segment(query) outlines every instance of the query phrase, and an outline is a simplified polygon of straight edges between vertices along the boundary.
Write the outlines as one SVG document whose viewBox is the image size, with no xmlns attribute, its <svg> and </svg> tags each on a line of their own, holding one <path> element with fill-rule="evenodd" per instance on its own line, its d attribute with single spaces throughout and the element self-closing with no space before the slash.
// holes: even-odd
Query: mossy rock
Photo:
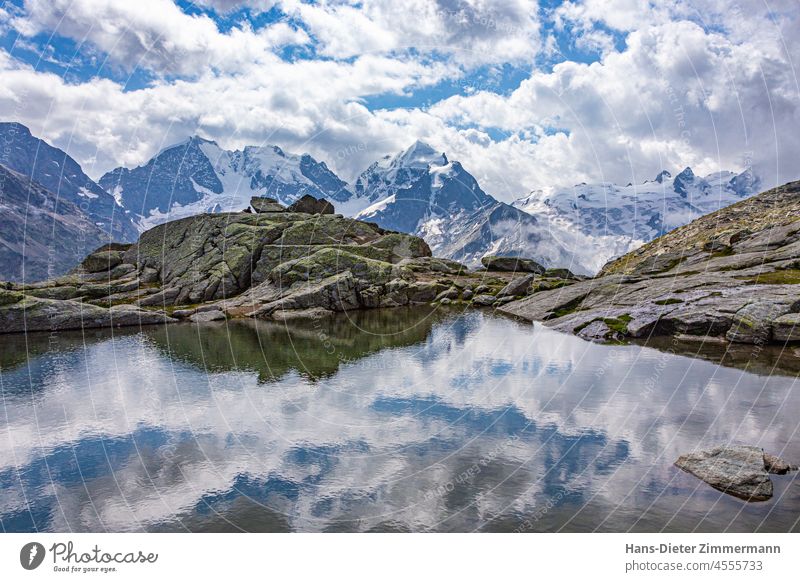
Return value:
<svg viewBox="0 0 800 582">
<path fill-rule="evenodd" d="M 412 259 L 432 256 L 431 249 L 423 239 L 418 237 L 399 233 L 390 233 L 383 236 L 378 240 L 370 245 L 375 248 L 385 250 L 391 254 L 391 262 L 398 262 L 404 259 Z"/>
<path fill-rule="evenodd" d="M 19 302 L 24 298 L 23 294 L 15 291 L 11 291 L 4 289 L 0 289 L 0 306 L 10 305 L 15 304 Z"/>
<path fill-rule="evenodd" d="M 541 274 L 545 274 L 545 268 L 537 262 L 531 259 L 519 257 L 507 256 L 484 256 L 480 261 L 486 269 L 490 271 L 519 272 L 527 272 Z"/>
<path fill-rule="evenodd" d="M 102 250 L 88 255 L 81 263 L 81 268 L 88 273 L 94 273 L 108 271 L 112 269 L 123 262 L 124 250 Z"/>
<path fill-rule="evenodd" d="M 270 279 L 277 284 L 288 286 L 300 281 L 318 281 L 339 273 L 350 271 L 355 278 L 371 284 L 383 284 L 392 279 L 393 267 L 390 263 L 366 258 L 352 253 L 335 248 L 323 248 L 309 256 L 283 263 L 270 272 Z"/>
</svg>

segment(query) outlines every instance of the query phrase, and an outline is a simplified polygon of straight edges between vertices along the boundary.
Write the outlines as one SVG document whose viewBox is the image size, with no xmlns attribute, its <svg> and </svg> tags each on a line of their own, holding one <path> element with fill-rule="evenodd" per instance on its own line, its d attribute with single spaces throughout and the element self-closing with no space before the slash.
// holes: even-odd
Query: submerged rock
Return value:
<svg viewBox="0 0 800 582">
<path fill-rule="evenodd" d="M 695 452 L 680 456 L 674 465 L 697 477 L 720 491 L 748 501 L 765 501 L 773 496 L 773 485 L 769 477 L 769 473 L 783 474 L 794 468 L 784 461 L 772 455 L 767 454 L 759 447 L 740 445 L 736 446 L 722 446 L 707 450 Z"/>
</svg>

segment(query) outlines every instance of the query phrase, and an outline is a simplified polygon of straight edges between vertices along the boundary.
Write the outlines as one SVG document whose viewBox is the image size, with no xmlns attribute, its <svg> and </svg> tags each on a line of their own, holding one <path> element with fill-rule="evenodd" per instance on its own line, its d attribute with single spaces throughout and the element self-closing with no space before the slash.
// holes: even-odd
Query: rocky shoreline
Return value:
<svg viewBox="0 0 800 582">
<path fill-rule="evenodd" d="M 283 319 L 356 309 L 386 308 L 420 304 L 459 304 L 488 308 L 591 340 L 618 342 L 667 338 L 675 340 L 762 345 L 800 341 L 800 181 L 769 191 L 696 220 L 612 262 L 594 279 L 579 278 L 566 269 L 547 269 L 526 258 L 484 257 L 484 270 L 470 270 L 455 261 L 435 258 L 422 238 L 380 228 L 376 224 L 342 217 L 329 204 L 307 196 L 288 209 L 271 199 L 255 198 L 245 212 L 199 215 L 159 225 L 143 233 L 135 245 L 108 244 L 92 253 L 70 275 L 36 284 L 0 283 L 0 325 L 5 333 L 162 323 L 186 320 L 197 322 L 247 317 Z"/>
<path fill-rule="evenodd" d="M 169 323 L 184 320 L 198 322 L 247 317 L 282 319 L 357 309 L 385 308 L 419 304 L 466 304 L 494 308 L 537 290 L 570 284 L 575 277 L 566 270 L 550 272 L 530 260 L 518 265 L 528 272 L 520 278 L 501 261 L 483 271 L 471 271 L 458 262 L 432 257 L 429 247 L 422 239 L 335 214 L 332 204 L 307 196 L 287 209 L 272 199 L 255 197 L 245 212 L 199 215 L 162 224 L 143 233 L 136 244 L 107 244 L 87 256 L 80 266 L 64 277 L 35 284 L 0 283 L 0 329 L 7 333 Z"/>
<path fill-rule="evenodd" d="M 794 182 L 766 192 L 694 221 L 606 265 L 598 277 L 553 290 L 541 292 L 500 307 L 501 312 L 595 341 L 645 340 L 656 337 L 760 345 L 800 341 L 800 210 L 800 182 Z"/>
</svg>

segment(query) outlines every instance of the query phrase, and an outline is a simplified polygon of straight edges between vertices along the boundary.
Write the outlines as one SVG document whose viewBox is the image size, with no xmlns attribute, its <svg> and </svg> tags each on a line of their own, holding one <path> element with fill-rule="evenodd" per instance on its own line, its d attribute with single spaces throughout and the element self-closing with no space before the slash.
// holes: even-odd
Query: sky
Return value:
<svg viewBox="0 0 800 582">
<path fill-rule="evenodd" d="M 0 119 L 25 123 L 37 135 L 69 152 L 94 179 L 116 166 L 139 166 L 164 147 L 198 134 L 226 148 L 272 144 L 296 153 L 308 152 L 350 181 L 377 158 L 400 151 L 419 138 L 460 161 L 490 195 L 509 202 L 539 188 L 590 182 L 642 183 L 664 169 L 676 172 L 690 165 L 698 174 L 752 168 L 768 186 L 800 178 L 800 4 L 795 0 L 415 0 L 404 1 L 185 0 L 0 0 Z"/>
</svg>

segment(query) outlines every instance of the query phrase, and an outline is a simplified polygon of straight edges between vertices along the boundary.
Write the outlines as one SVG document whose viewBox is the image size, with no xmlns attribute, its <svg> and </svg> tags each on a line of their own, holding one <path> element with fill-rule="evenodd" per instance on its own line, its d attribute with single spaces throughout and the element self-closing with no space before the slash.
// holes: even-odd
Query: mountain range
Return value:
<svg viewBox="0 0 800 582">
<path fill-rule="evenodd" d="M 29 181 L 31 188 L 47 190 L 55 201 L 72 203 L 58 212 L 83 214 L 84 224 L 93 224 L 106 238 L 83 237 L 89 240 L 134 240 L 138 234 L 160 223 L 200 213 L 234 211 L 247 207 L 252 196 L 270 196 L 287 205 L 306 194 L 331 200 L 339 213 L 376 223 L 385 228 L 415 234 L 425 239 L 436 256 L 454 259 L 475 267 L 486 254 L 526 256 L 552 267 L 566 267 L 580 274 L 595 274 L 607 260 L 623 254 L 677 226 L 755 193 L 760 181 L 749 171 L 737 175 L 727 171 L 700 178 L 688 168 L 673 177 L 667 170 L 645 184 L 620 187 L 610 183 L 580 184 L 570 188 L 542 188 L 509 205 L 488 195 L 461 163 L 419 141 L 393 156 L 386 156 L 370 165 L 349 185 L 324 164 L 308 154 L 292 154 L 275 145 L 247 146 L 240 150 L 224 150 L 216 142 L 196 136 L 161 150 L 144 165 L 134 168 L 117 167 L 94 183 L 68 154 L 32 136 L 22 124 L 2 123 L 0 133 L 12 146 L 0 163 Z M 19 278 L 21 270 L 8 263 L 0 278 Z"/>
</svg>

